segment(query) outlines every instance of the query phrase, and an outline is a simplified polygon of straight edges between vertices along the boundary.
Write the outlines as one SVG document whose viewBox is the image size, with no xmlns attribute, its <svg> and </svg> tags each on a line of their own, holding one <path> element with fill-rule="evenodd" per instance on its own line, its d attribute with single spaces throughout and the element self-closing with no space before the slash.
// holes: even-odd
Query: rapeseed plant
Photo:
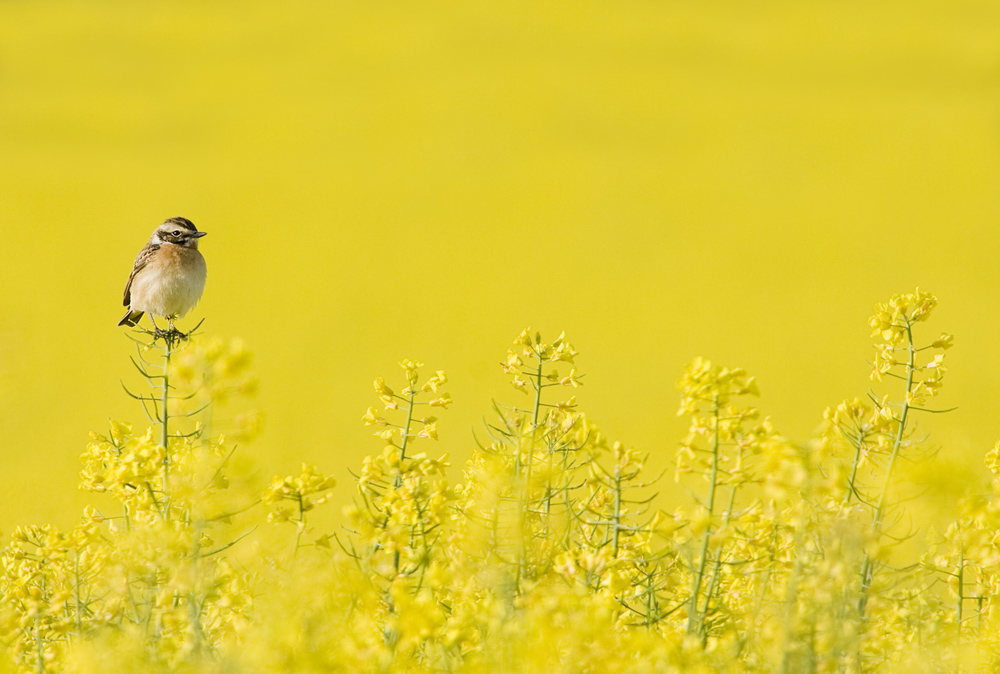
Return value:
<svg viewBox="0 0 1000 674">
<path fill-rule="evenodd" d="M 928 338 L 922 329 L 937 301 L 919 289 L 878 304 L 871 319 L 876 352 L 870 377 L 884 388 L 828 408 L 820 436 L 800 445 L 789 440 L 749 400 L 762 394 L 749 372 L 696 357 L 681 374 L 679 414 L 689 418 L 689 431 L 676 448 L 674 483 L 647 472 L 650 453 L 606 437 L 571 395 L 585 380 L 576 365 L 579 355 L 562 333 L 551 343 L 526 328 L 500 364 L 524 403 L 496 401 L 456 484 L 450 477 L 449 453 L 431 450 L 446 435 L 437 416 L 452 404 L 445 372 L 403 359 L 401 379 L 377 377 L 373 386 L 379 401 L 362 415 L 379 445 L 350 475 L 354 499 L 327 470 L 303 463 L 300 472 L 259 484 L 236 457 L 235 439 L 246 443 L 259 431 L 261 415 L 252 409 L 224 419 L 219 406 L 249 399 L 256 389 L 248 348 L 237 340 L 137 340 L 136 365 L 150 389 L 130 395 L 141 403 L 150 423 L 145 428 L 114 420 L 81 454 L 80 486 L 96 499 L 71 531 L 36 525 L 16 528 L 0 556 L 0 639 L 6 648 L 0 671 L 20 672 L 574 672 L 799 672 L 996 671 L 1000 657 L 1000 443 L 985 455 L 995 481 L 985 493 L 968 490 L 950 527 L 918 533 L 906 517 L 906 499 L 920 499 L 899 466 L 930 462 L 934 454 L 915 424 L 941 390 L 951 335 Z M 308 513 L 332 501 L 349 502 L 341 530 L 317 530 Z M 661 510 L 657 490 L 686 489 L 691 499 L 671 512 Z"/>
</svg>

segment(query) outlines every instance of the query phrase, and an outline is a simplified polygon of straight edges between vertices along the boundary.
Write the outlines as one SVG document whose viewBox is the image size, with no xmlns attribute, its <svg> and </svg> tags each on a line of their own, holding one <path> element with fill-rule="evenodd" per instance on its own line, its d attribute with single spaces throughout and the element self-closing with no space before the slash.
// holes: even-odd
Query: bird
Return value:
<svg viewBox="0 0 1000 674">
<path fill-rule="evenodd" d="M 148 313 L 155 329 L 158 334 L 162 332 L 155 322 L 154 315 L 167 318 L 171 331 L 176 331 L 172 320 L 182 317 L 197 304 L 203 292 L 207 274 L 205 259 L 198 249 L 198 240 L 207 233 L 199 231 L 191 221 L 182 217 L 173 217 L 166 220 L 154 230 L 149 240 L 136 258 L 124 291 L 123 304 L 129 309 L 117 325 L 136 326 L 144 313 Z"/>
</svg>

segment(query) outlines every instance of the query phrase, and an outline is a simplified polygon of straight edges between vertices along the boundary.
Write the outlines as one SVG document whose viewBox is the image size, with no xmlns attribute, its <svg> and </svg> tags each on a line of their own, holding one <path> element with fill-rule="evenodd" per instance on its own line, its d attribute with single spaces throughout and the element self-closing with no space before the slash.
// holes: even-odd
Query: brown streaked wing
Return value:
<svg viewBox="0 0 1000 674">
<path fill-rule="evenodd" d="M 161 246 L 157 244 L 147 244 L 140 252 L 137 257 L 124 291 L 123 302 L 123 306 L 130 306 L 130 293 L 131 285 L 137 273 L 143 269 L 149 262 L 154 254 Z"/>
</svg>

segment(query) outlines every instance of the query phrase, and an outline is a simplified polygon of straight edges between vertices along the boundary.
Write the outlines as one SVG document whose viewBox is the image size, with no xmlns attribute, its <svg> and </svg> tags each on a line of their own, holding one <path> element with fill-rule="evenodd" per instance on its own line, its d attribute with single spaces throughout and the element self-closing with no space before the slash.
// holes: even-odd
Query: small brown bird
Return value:
<svg viewBox="0 0 1000 674">
<path fill-rule="evenodd" d="M 182 217 L 175 217 L 167 220 L 155 229 L 149 241 L 137 256 L 130 276 L 124 291 L 124 303 L 129 309 L 118 325 L 136 326 L 144 313 L 149 313 L 155 329 L 160 331 L 152 317 L 159 316 L 167 318 L 173 331 L 173 319 L 182 317 L 196 305 L 202 294 L 206 279 L 207 270 L 204 258 L 198 250 L 198 239 L 206 234 L 197 230 L 192 222 Z"/>
</svg>

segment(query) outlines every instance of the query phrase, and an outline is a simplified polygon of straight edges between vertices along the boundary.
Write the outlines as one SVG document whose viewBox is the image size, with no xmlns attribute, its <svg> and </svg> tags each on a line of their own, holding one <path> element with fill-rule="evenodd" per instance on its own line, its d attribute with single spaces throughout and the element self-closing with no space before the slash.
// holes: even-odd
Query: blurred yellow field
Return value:
<svg viewBox="0 0 1000 674">
<path fill-rule="evenodd" d="M 261 503 L 213 544 L 257 531 L 221 556 L 238 568 L 260 545 L 278 575 L 293 563 L 315 568 L 345 552 L 324 536 L 364 520 L 352 471 L 374 471 L 383 444 L 362 421 L 376 375 L 399 393 L 397 362 L 419 358 L 422 383 L 443 369 L 452 401 L 418 444 L 431 460 L 448 452 L 450 467 L 416 464 L 417 492 L 446 470 L 448 507 L 466 502 L 464 466 L 485 439 L 493 401 L 530 408 L 530 380 L 513 392 L 499 362 L 527 324 L 549 345 L 563 329 L 581 356 L 557 367 L 556 385 L 576 369 L 575 406 L 607 441 L 601 461 L 641 462 L 645 481 L 666 470 L 650 513 L 688 509 L 675 522 L 686 544 L 666 574 L 669 598 L 695 598 L 663 621 L 664 643 L 634 637 L 633 575 L 584 568 L 613 562 L 555 546 L 545 525 L 511 516 L 509 540 L 481 545 L 509 562 L 472 573 L 465 559 L 426 588 L 476 576 L 475 591 L 530 604 L 525 612 L 397 627 L 384 622 L 397 602 L 415 615 L 454 600 L 386 581 L 358 599 L 367 612 L 343 666 L 492 671 L 535 621 L 589 610 L 611 636 L 595 649 L 628 649 L 675 668 L 715 667 L 727 657 L 763 671 L 805 671 L 800 635 L 814 629 L 815 671 L 885 671 L 904 662 L 901 644 L 919 632 L 947 666 L 991 667 L 992 641 L 970 655 L 957 625 L 994 619 L 987 599 L 955 599 L 940 581 L 924 595 L 902 582 L 923 608 L 904 618 L 887 608 L 891 591 L 869 567 L 931 553 L 926 536 L 966 512 L 968 527 L 988 527 L 992 474 L 983 459 L 999 439 L 996 264 L 1000 210 L 1000 8 L 994 3 L 549 3 L 143 3 L 18 1 L 0 4 L 0 337 L 0 535 L 29 524 L 73 531 L 86 507 L 122 509 L 82 474 L 81 455 L 95 452 L 91 433 L 128 435 L 148 460 L 158 449 L 141 407 L 124 392 L 149 387 L 129 361 L 137 348 L 120 327 L 121 294 L 133 260 L 155 226 L 170 216 L 187 216 L 200 228 L 209 277 L 203 300 L 178 327 L 204 322 L 189 370 L 177 372 L 198 400 L 213 403 L 191 448 L 190 484 L 159 483 L 152 503 L 117 494 L 152 527 L 127 545 L 160 540 L 156 516 L 208 517 L 183 494 L 234 447 L 230 492 L 236 501 L 326 484 L 306 537 Z M 761 444 L 816 451 L 843 419 L 877 416 L 883 394 L 903 405 L 906 381 L 870 382 L 875 353 L 867 324 L 873 305 L 920 286 L 938 302 L 922 344 L 953 333 L 945 385 L 932 403 L 949 413 L 919 415 L 902 425 L 921 455 L 894 468 L 890 500 L 917 495 L 893 530 L 875 517 L 886 460 L 868 463 L 870 507 L 848 517 L 860 547 L 843 551 L 844 578 L 803 553 L 747 574 L 762 600 L 723 609 L 705 583 L 729 544 L 723 499 L 700 520 L 688 489 L 707 499 L 701 479 L 672 480 L 691 420 L 676 416 L 679 380 L 699 355 L 716 366 L 745 367 L 760 391 Z M 205 601 L 205 622 L 159 611 L 167 585 L 152 584 L 144 605 L 91 615 L 67 597 L 43 599 L 81 617 L 32 642 L 30 620 L 19 627 L 25 645 L 53 649 L 52 671 L 107 669 L 84 648 L 66 665 L 75 639 L 103 649 L 108 628 L 146 617 L 176 622 L 176 651 L 150 651 L 145 631 L 115 645 L 142 667 L 236 666 L 225 650 L 251 634 L 276 661 L 287 654 L 280 628 L 243 606 L 218 606 L 205 585 L 184 586 Z M 808 570 L 843 581 L 824 606 L 860 611 L 835 638 L 807 614 L 764 610 Z M 546 465 L 521 426 L 499 498 L 526 507 L 570 467 Z M 290 604 L 305 593 L 256 568 L 253 581 L 211 568 L 229 583 L 226 602 L 272 582 Z M 317 570 L 335 605 L 316 607 L 317 615 L 340 616 L 349 576 L 329 579 Z M 926 632 L 890 631 L 892 644 L 864 640 L 881 619 L 921 624 Z M 795 516 L 774 505 L 775 530 L 797 549 Z M 287 665 L 287 671 L 335 671 L 323 658 Z M 842 489 L 849 479 L 816 459 L 816 472 Z M 828 508 L 806 529 L 829 543 Z M 6 604 L 0 632 L 32 613 Z M 127 544 L 92 517 L 104 533 L 111 559 Z M 510 672 L 553 667 L 551 660 L 514 660 Z M 515 627 L 479 652 L 500 617 Z M 510 585 L 510 570 L 537 575 L 538 586 Z M 755 477 L 742 498 L 764 500 L 768 487 Z M 910 528 L 917 533 L 892 553 L 880 546 Z M 974 542 L 976 563 L 993 565 L 990 546 Z M 768 657 L 733 656 L 739 638 Z M 857 465 L 844 445 L 823 460 Z M 298 488 L 269 483 L 272 474 L 302 478 Z M 155 498 L 178 489 L 176 513 Z M 302 535 L 310 558 L 287 557 Z M 431 569 L 429 543 L 413 568 Z M 17 666 L 37 672 L 37 649 Z M 550 591 L 559 606 L 530 603 Z M 462 597 L 469 612 L 486 594 Z M 190 556 L 191 530 L 176 544 Z M 179 590 L 171 609 L 192 606 Z M 271 618 L 287 615 L 273 596 Z M 963 511 L 973 495 L 984 511 Z M 357 534 L 370 545 L 377 527 Z"/>
</svg>

